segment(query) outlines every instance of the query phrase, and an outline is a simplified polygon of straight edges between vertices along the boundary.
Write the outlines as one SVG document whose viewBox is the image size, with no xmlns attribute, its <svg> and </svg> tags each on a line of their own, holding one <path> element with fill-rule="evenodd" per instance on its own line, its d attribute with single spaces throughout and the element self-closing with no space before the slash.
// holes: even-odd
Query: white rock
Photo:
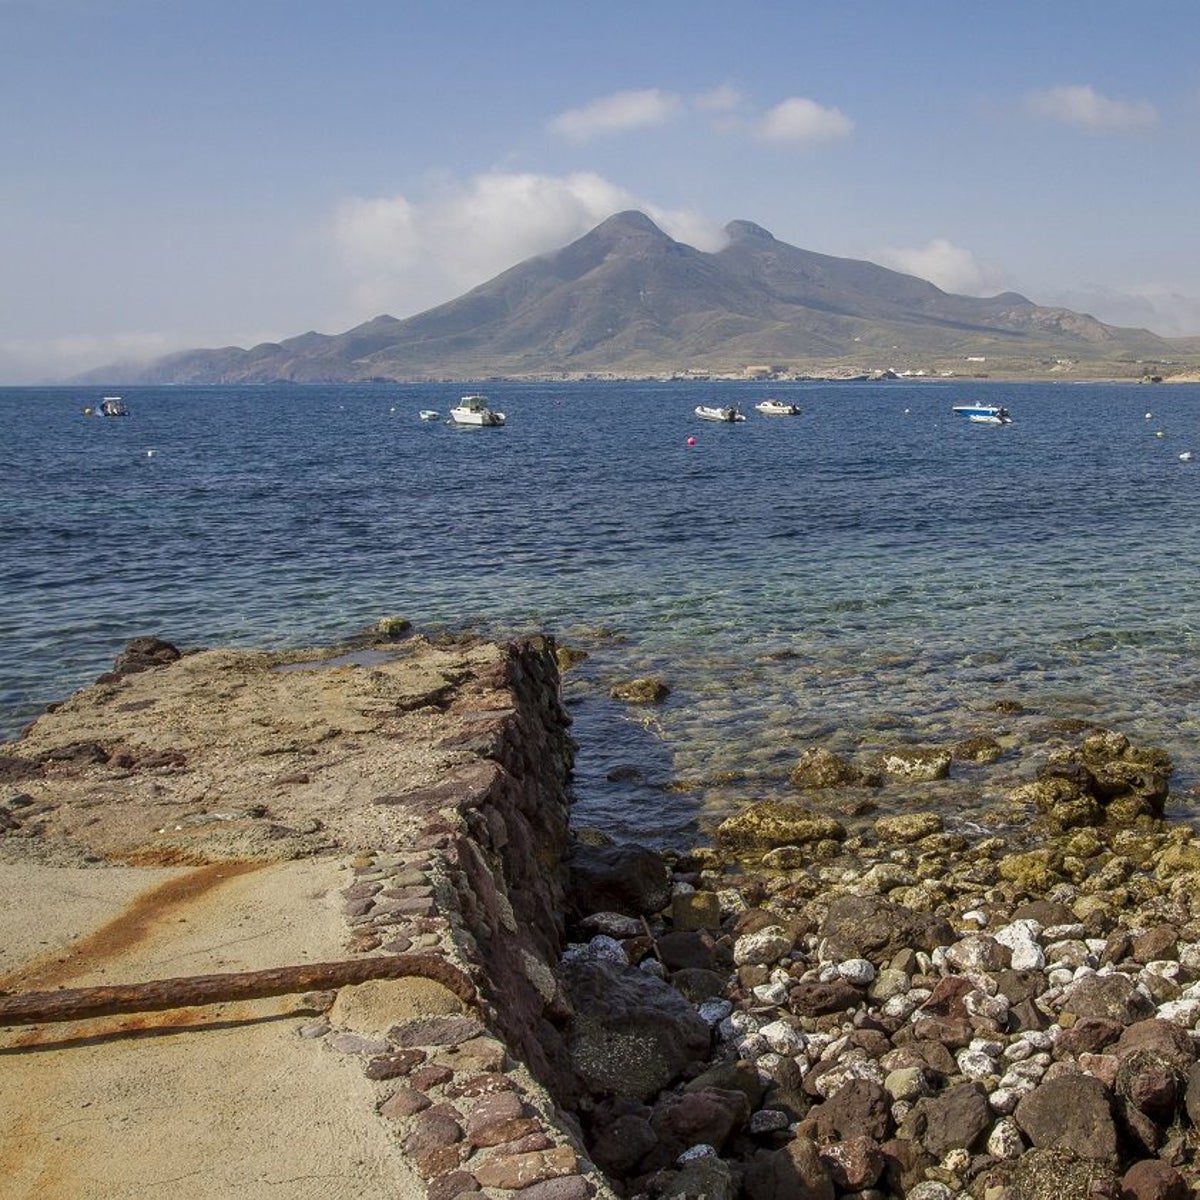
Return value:
<svg viewBox="0 0 1200 1200">
<path fill-rule="evenodd" d="M 954 1200 L 954 1193 L 948 1185 L 928 1179 L 917 1184 L 906 1193 L 907 1200 Z"/>
<path fill-rule="evenodd" d="M 682 1152 L 675 1161 L 680 1164 L 708 1157 L 716 1157 L 717 1151 L 712 1145 L 700 1143 L 692 1146 Z"/>
<path fill-rule="evenodd" d="M 1012 922 L 1008 925 L 996 930 L 993 934 L 995 939 L 1012 950 L 1012 969 L 1017 970 L 1042 970 L 1045 965 L 1045 956 L 1037 940 L 1041 927 L 1039 923 L 1029 918 Z"/>
<path fill-rule="evenodd" d="M 976 1037 L 971 1040 L 968 1047 L 970 1050 L 983 1053 L 994 1059 L 998 1059 L 1004 1051 L 1005 1047 L 1003 1043 L 989 1038 Z"/>
<path fill-rule="evenodd" d="M 697 1006 L 699 1014 L 710 1026 L 715 1027 L 721 1025 L 731 1014 L 733 1007 L 732 1003 L 726 999 L 712 998 L 703 1002 Z"/>
<path fill-rule="evenodd" d="M 1072 969 L 1067 967 L 1060 967 L 1050 970 L 1047 974 L 1048 982 L 1053 986 L 1060 987 L 1064 987 L 1072 982 L 1074 978 L 1074 973 Z"/>
<path fill-rule="evenodd" d="M 845 960 L 837 965 L 837 971 L 841 978 L 853 984 L 863 986 L 871 983 L 876 977 L 875 967 L 868 960 L 861 958 Z"/>
<path fill-rule="evenodd" d="M 776 1006 L 783 1005 L 787 1000 L 790 989 L 782 984 L 773 982 L 756 986 L 752 989 L 752 993 L 756 999 L 764 1003 Z"/>
<path fill-rule="evenodd" d="M 779 1020 L 765 1025 L 758 1031 L 760 1036 L 765 1039 L 773 1051 L 782 1055 L 794 1055 L 803 1051 L 807 1044 L 808 1040 L 805 1034 L 787 1021 Z"/>
<path fill-rule="evenodd" d="M 780 926 L 769 926 L 738 938 L 734 945 L 733 955 L 735 966 L 753 965 L 771 966 L 790 953 L 794 944 L 792 939 Z"/>
<path fill-rule="evenodd" d="M 988 1105 L 996 1114 L 1007 1115 L 1014 1112 L 1020 1100 L 1029 1089 L 1023 1089 L 1000 1087 L 988 1095 Z"/>
<path fill-rule="evenodd" d="M 822 1098 L 827 1100 L 853 1079 L 865 1080 L 876 1083 L 882 1087 L 884 1080 L 882 1070 L 874 1060 L 848 1060 L 834 1067 L 820 1076 L 815 1082 L 815 1088 Z"/>
<path fill-rule="evenodd" d="M 1166 1002 L 1158 1007 L 1156 1013 L 1157 1017 L 1185 1028 L 1194 1027 L 1200 1019 L 1200 999 L 1191 998 L 1187 999 L 1180 999 Z"/>
<path fill-rule="evenodd" d="M 996 1073 L 996 1062 L 992 1057 L 982 1052 L 968 1049 L 963 1049 L 956 1054 L 956 1061 L 959 1071 L 965 1076 L 972 1079 L 984 1079 Z"/>
<path fill-rule="evenodd" d="M 880 1012 L 886 1018 L 902 1021 L 906 1021 L 918 1008 L 918 1004 L 906 995 L 895 995 L 887 999 L 881 1006 Z"/>
<path fill-rule="evenodd" d="M 962 914 L 962 920 L 965 922 L 972 921 L 978 928 L 986 928 L 989 922 L 988 916 L 983 910 L 970 910 Z"/>
<path fill-rule="evenodd" d="M 987 1152 L 997 1158 L 1008 1160 L 1014 1160 L 1020 1157 L 1026 1149 L 1022 1136 L 1014 1120 L 1006 1116 L 996 1123 L 988 1137 L 986 1145 Z"/>
</svg>

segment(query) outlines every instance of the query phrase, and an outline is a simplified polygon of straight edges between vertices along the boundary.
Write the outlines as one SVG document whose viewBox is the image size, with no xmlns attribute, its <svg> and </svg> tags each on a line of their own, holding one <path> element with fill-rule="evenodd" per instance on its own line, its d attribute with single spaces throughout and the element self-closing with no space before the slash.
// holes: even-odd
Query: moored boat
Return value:
<svg viewBox="0 0 1200 1200">
<path fill-rule="evenodd" d="M 458 405 L 450 409 L 449 416 L 452 423 L 461 425 L 478 426 L 502 426 L 507 418 L 503 412 L 493 410 L 489 407 L 485 396 L 474 394 L 461 397 Z"/>
<path fill-rule="evenodd" d="M 1013 419 L 1007 408 L 1002 406 L 977 403 L 953 406 L 952 411 L 970 422 L 997 425 L 1004 425 L 1011 424 Z"/>
<path fill-rule="evenodd" d="M 439 411 L 426 409 L 424 410 L 420 410 L 419 417 L 422 421 L 434 421 L 439 419 L 440 415 Z"/>
<path fill-rule="evenodd" d="M 698 405 L 694 410 L 696 415 L 702 419 L 728 423 L 744 421 L 745 417 L 734 405 L 720 406 L 712 406 Z"/>
<path fill-rule="evenodd" d="M 120 396 L 107 396 L 102 398 L 99 408 L 101 415 L 112 417 L 124 417 L 129 415 L 128 410 Z"/>
<path fill-rule="evenodd" d="M 755 405 L 755 411 L 763 415 L 788 416 L 799 415 L 801 411 L 798 405 L 777 399 L 767 399 Z"/>
</svg>

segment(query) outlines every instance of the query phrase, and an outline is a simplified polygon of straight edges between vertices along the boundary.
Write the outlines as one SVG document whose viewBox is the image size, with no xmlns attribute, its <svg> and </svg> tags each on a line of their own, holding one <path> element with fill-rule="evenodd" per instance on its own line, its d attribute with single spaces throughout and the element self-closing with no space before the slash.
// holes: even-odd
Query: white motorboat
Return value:
<svg viewBox="0 0 1200 1200">
<path fill-rule="evenodd" d="M 952 411 L 972 423 L 977 423 L 993 425 L 1007 425 L 1013 422 L 1012 416 L 1006 408 L 1002 406 L 975 403 L 953 406 Z"/>
<path fill-rule="evenodd" d="M 120 396 L 107 396 L 102 398 L 99 410 L 102 415 L 110 417 L 124 417 L 129 415 L 128 410 Z"/>
<path fill-rule="evenodd" d="M 422 421 L 437 421 L 440 417 L 440 413 L 435 410 L 427 410 L 420 410 L 419 417 Z"/>
<path fill-rule="evenodd" d="M 755 411 L 763 415 L 778 416 L 791 416 L 800 415 L 801 410 L 797 405 L 776 399 L 767 399 L 755 405 Z"/>
<path fill-rule="evenodd" d="M 745 421 L 745 416 L 734 406 L 712 406 L 698 405 L 694 410 L 696 415 L 705 420 L 729 423 Z"/>
<path fill-rule="evenodd" d="M 475 426 L 502 426 L 506 421 L 505 413 L 490 409 L 484 395 L 468 395 L 461 398 L 458 405 L 450 409 L 449 416 L 452 423 L 460 425 Z"/>
</svg>

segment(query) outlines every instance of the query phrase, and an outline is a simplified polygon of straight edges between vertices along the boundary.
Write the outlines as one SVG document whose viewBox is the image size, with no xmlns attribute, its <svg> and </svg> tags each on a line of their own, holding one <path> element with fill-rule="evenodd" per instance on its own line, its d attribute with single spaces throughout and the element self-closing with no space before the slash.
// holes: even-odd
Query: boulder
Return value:
<svg viewBox="0 0 1200 1200">
<path fill-rule="evenodd" d="M 658 1094 L 689 1065 L 705 1058 L 710 1046 L 710 1028 L 689 1002 L 674 988 L 646 972 L 605 961 L 580 959 L 563 962 L 563 986 L 574 1012 L 564 1031 L 569 1057 L 585 1088 L 593 1094 L 612 1096 L 640 1102 Z"/>
<path fill-rule="evenodd" d="M 824 955 L 831 959 L 866 958 L 878 967 L 885 966 L 900 950 L 911 949 L 930 952 L 937 946 L 950 944 L 955 940 L 953 929 L 945 918 L 931 913 L 922 913 L 877 897 L 841 896 L 831 902 L 819 931 L 825 941 Z"/>
<path fill-rule="evenodd" d="M 671 901 L 671 885 L 669 872 L 661 856 L 651 849 L 634 844 L 596 845 L 575 841 L 566 860 L 568 909 L 577 917 L 608 911 L 635 916 L 657 913 Z"/>
<path fill-rule="evenodd" d="M 1153 1016 L 1154 1003 L 1138 989 L 1134 980 L 1123 974 L 1097 975 L 1081 978 L 1068 989 L 1062 1004 L 1062 1012 L 1072 1014 L 1077 1018 L 1096 1017 L 1114 1020 L 1124 1027 Z"/>
<path fill-rule="evenodd" d="M 904 746 L 890 749 L 880 754 L 878 761 L 879 768 L 889 775 L 916 781 L 932 781 L 947 778 L 953 756 L 948 749 Z"/>
<path fill-rule="evenodd" d="M 149 636 L 132 639 L 114 661 L 114 672 L 123 675 L 136 673 L 173 662 L 182 657 L 181 652 L 172 644 L 156 637 Z"/>
<path fill-rule="evenodd" d="M 721 822 L 716 831 L 717 842 L 729 849 L 766 849 L 783 846 L 801 846 L 828 839 L 842 841 L 847 837 L 845 827 L 834 818 L 789 801 L 765 801 L 755 804 Z"/>
<path fill-rule="evenodd" d="M 834 1200 L 835 1188 L 828 1169 L 822 1161 L 816 1144 L 807 1138 L 797 1137 L 776 1151 L 759 1151 L 751 1160 L 746 1171 L 743 1190 L 746 1200 Z"/>
<path fill-rule="evenodd" d="M 1117 1164 L 1118 1137 L 1109 1090 L 1097 1079 L 1083 1074 L 1069 1074 L 1042 1082 L 1019 1101 L 1013 1115 L 1022 1132 L 1035 1148 L 1064 1150 L 1083 1157 L 1102 1161 L 1112 1166 Z"/>
<path fill-rule="evenodd" d="M 850 786 L 879 786 L 881 781 L 878 774 L 865 772 L 842 757 L 826 749 L 814 748 L 804 752 L 791 772 L 790 779 L 793 786 L 802 789 L 819 789 Z"/>
<path fill-rule="evenodd" d="M 652 704 L 662 702 L 670 693 L 669 687 L 659 679 L 651 677 L 643 677 L 615 683 L 610 687 L 610 697 L 633 704 Z"/>
<path fill-rule="evenodd" d="M 898 1136 L 919 1142 L 930 1155 L 940 1159 L 954 1149 L 973 1150 L 983 1142 L 992 1125 L 993 1116 L 984 1089 L 977 1082 L 966 1082 L 950 1087 L 940 1094 L 919 1099 L 905 1118 L 898 1131 Z"/>
</svg>

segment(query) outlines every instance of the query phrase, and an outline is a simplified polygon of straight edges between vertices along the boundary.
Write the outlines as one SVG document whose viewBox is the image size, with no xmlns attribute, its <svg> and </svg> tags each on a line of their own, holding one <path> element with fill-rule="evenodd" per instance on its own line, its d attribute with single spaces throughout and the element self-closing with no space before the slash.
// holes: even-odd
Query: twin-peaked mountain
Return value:
<svg viewBox="0 0 1200 1200">
<path fill-rule="evenodd" d="M 1116 328 L 1066 309 L 1041 307 L 1014 292 L 983 299 L 947 293 L 926 281 L 867 262 L 822 255 L 787 245 L 753 223 L 735 220 L 726 227 L 727 245 L 712 254 L 673 240 L 640 212 L 622 212 L 560 250 L 525 260 L 459 298 L 404 320 L 383 315 L 336 336 L 314 333 L 254 347 L 188 351 L 136 368 L 110 368 L 92 377 L 131 382 L 247 383 L 286 380 L 309 382 L 485 378 L 591 374 L 642 375 L 688 371 L 738 371 L 763 364 L 786 370 L 839 373 L 902 366 L 965 371 L 983 359 L 988 371 L 1037 372 L 1061 359 L 1089 365 L 1124 364 L 1125 373 L 1135 373 L 1134 363 L 1180 357 L 1172 343 L 1147 331 Z"/>
</svg>

